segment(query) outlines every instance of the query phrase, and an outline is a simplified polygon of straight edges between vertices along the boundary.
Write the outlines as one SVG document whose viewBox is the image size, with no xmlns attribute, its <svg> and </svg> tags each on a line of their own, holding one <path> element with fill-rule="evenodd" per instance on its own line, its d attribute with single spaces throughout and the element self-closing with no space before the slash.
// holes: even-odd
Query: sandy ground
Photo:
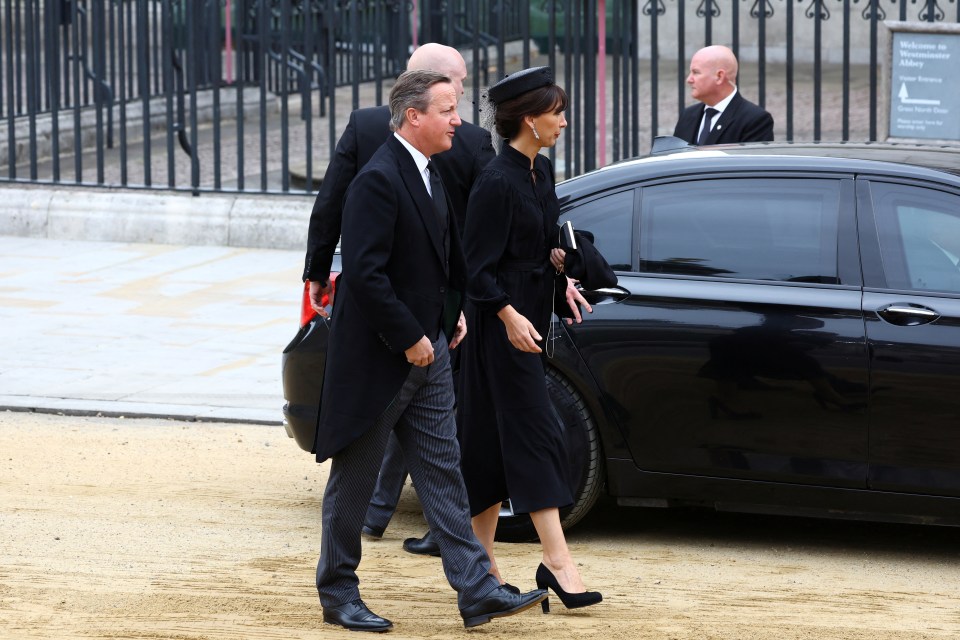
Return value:
<svg viewBox="0 0 960 640">
<path fill-rule="evenodd" d="M 163 638 L 192 639 L 356 637 L 323 623 L 312 581 L 319 541 L 319 506 L 328 465 L 317 465 L 276 427 L 1 413 L 0 418 L 0 638 Z M 401 539 L 424 530 L 414 492 L 407 488 L 393 523 L 382 541 L 366 541 L 360 573 L 363 596 L 372 608 L 396 623 L 390 638 L 523 638 L 690 639 L 955 638 L 960 636 L 960 559 L 955 530 L 725 514 L 640 510 L 604 504 L 568 536 L 588 585 L 603 590 L 605 603 L 586 610 L 566 611 L 557 601 L 548 617 L 536 610 L 466 631 L 462 628 L 453 593 L 444 581 L 438 560 L 403 553 Z M 499 562 L 506 578 L 524 589 L 531 589 L 540 551 L 536 544 L 500 545 Z"/>
</svg>

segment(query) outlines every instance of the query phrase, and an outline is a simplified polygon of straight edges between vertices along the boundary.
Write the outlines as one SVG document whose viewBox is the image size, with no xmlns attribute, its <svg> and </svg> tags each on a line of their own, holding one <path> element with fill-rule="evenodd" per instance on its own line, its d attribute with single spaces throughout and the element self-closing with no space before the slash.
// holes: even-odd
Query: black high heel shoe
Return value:
<svg viewBox="0 0 960 640">
<path fill-rule="evenodd" d="M 549 588 L 553 590 L 567 609 L 579 608 L 589 606 L 598 603 L 602 601 L 602 594 L 594 591 L 588 591 L 580 593 L 568 593 L 563 590 L 555 576 L 545 565 L 541 563 L 538 568 L 536 574 L 536 581 L 538 589 L 544 589 Z M 545 598 L 541 603 L 543 613 L 549 613 L 549 598 Z"/>
</svg>

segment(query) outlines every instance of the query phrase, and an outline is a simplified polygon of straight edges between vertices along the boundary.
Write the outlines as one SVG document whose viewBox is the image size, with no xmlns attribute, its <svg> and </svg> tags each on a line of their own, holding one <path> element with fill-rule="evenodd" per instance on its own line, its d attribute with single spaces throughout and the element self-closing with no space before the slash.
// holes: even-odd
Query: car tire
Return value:
<svg viewBox="0 0 960 640">
<path fill-rule="evenodd" d="M 560 510 L 561 527 L 565 530 L 580 521 L 593 506 L 601 494 L 605 477 L 603 454 L 597 427 L 583 397 L 566 378 L 553 369 L 547 368 L 546 377 L 547 389 L 559 422 L 563 428 L 568 454 L 571 488 L 574 498 L 573 504 Z M 514 515 L 507 500 L 501 510 L 496 533 L 496 540 L 508 542 L 525 542 L 538 540 L 538 535 L 528 514 Z"/>
</svg>

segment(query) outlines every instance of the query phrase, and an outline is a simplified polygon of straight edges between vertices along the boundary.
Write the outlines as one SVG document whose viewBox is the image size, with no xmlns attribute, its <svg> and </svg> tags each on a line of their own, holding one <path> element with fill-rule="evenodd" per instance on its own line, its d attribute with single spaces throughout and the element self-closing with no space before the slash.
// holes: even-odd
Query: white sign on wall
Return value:
<svg viewBox="0 0 960 640">
<path fill-rule="evenodd" d="M 920 30 L 924 28 L 943 25 L 909 24 L 910 28 L 894 29 L 891 33 L 889 67 L 889 137 L 903 138 L 960 141 L 960 91 L 957 87 L 957 70 L 960 66 L 960 33 L 938 29 L 933 32 Z M 900 26 L 908 23 L 893 23 Z"/>
</svg>

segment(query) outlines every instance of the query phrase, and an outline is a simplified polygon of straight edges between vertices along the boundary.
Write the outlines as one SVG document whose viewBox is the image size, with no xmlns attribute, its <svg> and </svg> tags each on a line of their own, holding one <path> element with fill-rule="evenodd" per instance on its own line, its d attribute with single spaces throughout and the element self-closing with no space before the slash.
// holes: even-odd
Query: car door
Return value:
<svg viewBox="0 0 960 640">
<path fill-rule="evenodd" d="M 867 428 L 867 367 L 855 227 L 855 201 L 852 177 L 703 177 L 643 186 L 639 200 L 640 215 L 630 237 L 634 253 L 630 272 L 620 273 L 619 294 L 587 295 L 592 300 L 617 300 L 616 304 L 595 304 L 592 317 L 568 330 L 619 428 L 636 466 L 644 470 L 723 477 L 862 487 L 866 484 Z M 577 210 L 566 213 L 576 227 L 594 227 Z M 628 238 L 608 238 L 596 233 L 599 249 L 608 240 L 621 248 Z"/>
<path fill-rule="evenodd" d="M 926 183 L 895 182 L 875 179 L 859 181 L 858 187 L 867 215 L 862 226 L 862 244 L 872 250 L 864 252 L 864 304 L 867 336 L 871 358 L 871 410 L 869 486 L 873 489 L 960 497 L 960 301 L 960 189 Z"/>
</svg>

